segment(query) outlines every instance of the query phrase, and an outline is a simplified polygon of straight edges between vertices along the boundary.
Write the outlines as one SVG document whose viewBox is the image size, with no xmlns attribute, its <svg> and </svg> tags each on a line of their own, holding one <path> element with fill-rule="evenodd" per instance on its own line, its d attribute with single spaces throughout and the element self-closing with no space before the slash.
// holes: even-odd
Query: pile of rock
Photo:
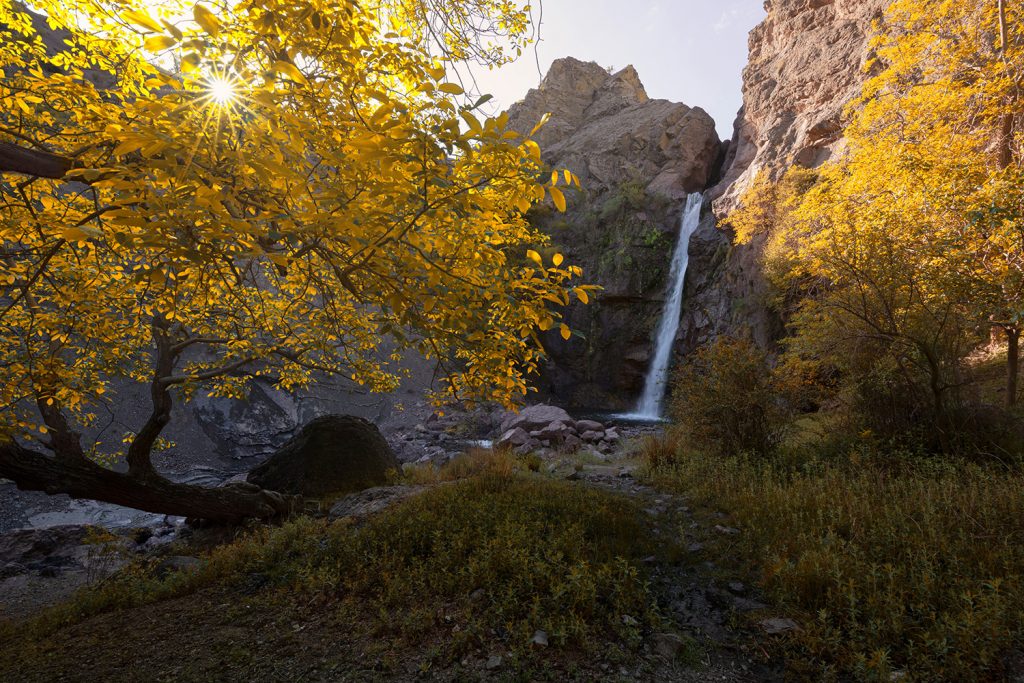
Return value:
<svg viewBox="0 0 1024 683">
<path fill-rule="evenodd" d="M 567 453 L 577 451 L 588 447 L 603 453 L 611 450 L 621 437 L 615 426 L 607 426 L 598 421 L 586 419 L 574 420 L 564 409 L 548 405 L 535 405 L 524 409 L 518 413 L 509 413 L 501 423 L 500 436 L 495 445 L 511 448 L 521 454 L 544 449 L 552 449 Z"/>
</svg>

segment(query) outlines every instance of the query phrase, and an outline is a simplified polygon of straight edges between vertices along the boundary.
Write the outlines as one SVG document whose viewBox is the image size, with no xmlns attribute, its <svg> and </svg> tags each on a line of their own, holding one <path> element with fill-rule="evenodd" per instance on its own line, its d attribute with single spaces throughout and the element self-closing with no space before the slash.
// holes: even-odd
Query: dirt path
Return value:
<svg viewBox="0 0 1024 683">
<path fill-rule="evenodd" d="M 662 552 L 645 560 L 650 566 L 651 585 L 662 614 L 670 620 L 676 632 L 692 636 L 699 648 L 699 665 L 697 669 L 664 680 L 697 681 L 783 681 L 781 672 L 764 663 L 763 651 L 757 641 L 765 636 L 748 625 L 772 616 L 769 608 L 750 587 L 723 574 L 707 549 L 709 539 L 717 535 L 730 535 L 739 531 L 697 516 L 684 497 L 668 494 L 641 483 L 635 477 L 636 465 L 617 453 L 605 464 L 587 464 L 569 478 L 581 484 L 619 493 L 637 501 L 649 519 L 654 535 L 664 541 Z M 658 650 L 659 642 L 654 642 L 651 650 Z"/>
</svg>

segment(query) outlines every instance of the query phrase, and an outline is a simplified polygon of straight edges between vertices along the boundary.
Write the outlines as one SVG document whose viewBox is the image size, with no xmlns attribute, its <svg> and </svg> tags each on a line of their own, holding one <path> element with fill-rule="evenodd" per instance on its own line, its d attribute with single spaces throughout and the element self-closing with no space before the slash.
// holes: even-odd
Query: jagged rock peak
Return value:
<svg viewBox="0 0 1024 683">
<path fill-rule="evenodd" d="M 627 180 L 641 180 L 652 191 L 677 199 L 689 192 L 703 190 L 710 178 L 720 146 L 713 120 L 704 110 L 649 97 L 635 68 L 628 66 L 613 73 L 595 63 L 568 57 L 554 61 L 539 87 L 529 91 L 524 99 L 510 108 L 510 126 L 521 132 L 528 132 L 548 112 L 551 119 L 535 136 L 549 164 L 570 168 L 593 189 L 612 187 Z"/>
</svg>

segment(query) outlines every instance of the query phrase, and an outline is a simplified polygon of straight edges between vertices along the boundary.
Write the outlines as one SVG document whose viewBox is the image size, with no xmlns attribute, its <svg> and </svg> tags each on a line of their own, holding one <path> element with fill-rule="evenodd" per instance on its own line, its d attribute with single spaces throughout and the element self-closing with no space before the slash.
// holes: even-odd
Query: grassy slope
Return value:
<svg viewBox="0 0 1024 683">
<path fill-rule="evenodd" d="M 770 597 L 801 625 L 801 630 L 781 641 L 789 672 L 797 678 L 816 681 L 852 678 L 872 681 L 993 681 L 1006 680 L 1009 660 L 1024 649 L 1024 475 L 1013 471 L 884 451 L 854 449 L 840 457 L 803 456 L 771 461 L 743 458 L 706 458 L 670 438 L 647 443 L 651 479 L 658 485 L 728 513 L 742 534 L 727 539 L 734 569 L 749 571 Z"/>
<path fill-rule="evenodd" d="M 471 680 L 487 674 L 510 680 L 592 680 L 634 656 L 641 637 L 659 621 L 640 573 L 638 559 L 650 553 L 652 544 L 634 506 L 625 498 L 531 475 L 480 473 L 473 478 L 434 489 L 385 512 L 361 526 L 301 519 L 272 530 L 262 530 L 213 552 L 200 572 L 157 579 L 141 569 L 89 592 L 27 626 L 18 624 L 0 633 L 0 680 L 339 680 L 410 679 L 420 675 L 439 680 Z M 551 646 L 539 652 L 528 644 L 537 628 L 548 632 Z M 487 671 L 483 662 L 497 654 L 504 658 L 498 671 Z"/>
</svg>

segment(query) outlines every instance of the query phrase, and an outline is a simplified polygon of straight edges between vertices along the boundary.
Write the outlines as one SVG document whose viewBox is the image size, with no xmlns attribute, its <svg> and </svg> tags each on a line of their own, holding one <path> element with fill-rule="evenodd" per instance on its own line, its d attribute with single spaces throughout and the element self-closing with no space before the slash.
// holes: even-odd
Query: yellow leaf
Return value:
<svg viewBox="0 0 1024 683">
<path fill-rule="evenodd" d="M 566 212 L 566 200 L 561 190 L 553 186 L 548 189 L 552 199 L 557 209 L 562 212 Z"/>
<path fill-rule="evenodd" d="M 85 231 L 77 227 L 66 227 L 61 230 L 62 238 L 70 242 L 79 242 L 87 240 L 89 236 Z"/>
<path fill-rule="evenodd" d="M 531 260 L 538 264 L 539 266 L 543 267 L 543 263 L 542 258 L 539 253 L 533 250 L 528 250 L 525 255 Z"/>
<path fill-rule="evenodd" d="M 573 291 L 577 296 L 580 301 L 585 304 L 589 304 L 589 296 L 585 290 L 581 288 L 575 288 Z"/>
<path fill-rule="evenodd" d="M 553 265 L 556 267 L 560 266 L 564 259 L 563 255 L 559 253 L 555 253 L 552 259 Z"/>
<path fill-rule="evenodd" d="M 448 94 L 455 95 L 460 95 L 464 93 L 464 89 L 457 84 L 453 83 L 443 83 L 438 85 L 438 89 L 443 92 Z"/>
<path fill-rule="evenodd" d="M 293 63 L 281 60 L 274 63 L 273 70 L 287 77 L 293 81 L 302 84 L 306 84 L 308 81 L 302 73 Z"/>
<path fill-rule="evenodd" d="M 562 323 L 560 326 L 560 332 L 561 336 L 564 340 L 568 340 L 572 335 L 570 328 L 566 324 Z"/>
<path fill-rule="evenodd" d="M 572 185 L 573 176 L 568 169 L 563 169 L 563 173 L 566 185 Z"/>
<path fill-rule="evenodd" d="M 221 22 L 212 11 L 198 4 L 194 7 L 193 14 L 195 20 L 206 33 L 215 38 L 220 32 Z"/>
<path fill-rule="evenodd" d="M 174 37 L 163 35 L 159 35 L 145 39 L 144 46 L 147 51 L 155 53 L 160 52 L 174 46 L 177 42 Z"/>
<path fill-rule="evenodd" d="M 145 28 L 153 32 L 162 33 L 164 29 L 162 25 L 146 13 L 141 11 L 128 10 L 122 14 L 122 18 L 126 21 L 137 26 Z"/>
</svg>

